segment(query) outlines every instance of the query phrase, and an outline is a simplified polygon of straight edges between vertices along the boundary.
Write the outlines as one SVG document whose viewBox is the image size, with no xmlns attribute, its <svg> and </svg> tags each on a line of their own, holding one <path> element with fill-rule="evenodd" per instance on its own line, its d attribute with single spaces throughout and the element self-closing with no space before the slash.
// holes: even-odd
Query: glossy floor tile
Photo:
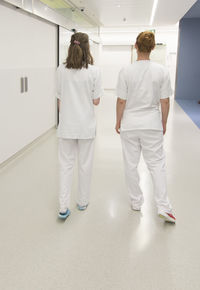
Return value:
<svg viewBox="0 0 200 290">
<path fill-rule="evenodd" d="M 76 209 L 75 197 L 77 188 L 77 175 L 75 170 L 71 202 L 71 216 L 64 222 L 57 219 L 58 199 L 57 201 L 58 182 L 57 139 L 54 131 L 47 135 L 0 171 L 0 226 L 1 230 L 0 245 L 0 289 L 5 290 L 182 290 L 200 290 L 200 284 L 200 212 L 199 208 L 200 200 L 200 131 L 176 102 L 172 107 L 169 118 L 168 131 L 165 138 L 165 145 L 167 156 L 167 174 L 169 195 L 177 216 L 177 222 L 175 226 L 165 223 L 157 217 L 151 180 L 145 165 L 142 160 L 139 167 L 141 179 L 141 186 L 144 192 L 145 202 L 141 212 L 134 212 L 130 208 L 124 177 L 121 147 L 119 136 L 115 134 L 115 98 L 113 92 L 107 92 L 97 111 L 98 123 L 94 169 L 92 184 L 90 205 L 86 211 L 81 212 Z"/>
</svg>

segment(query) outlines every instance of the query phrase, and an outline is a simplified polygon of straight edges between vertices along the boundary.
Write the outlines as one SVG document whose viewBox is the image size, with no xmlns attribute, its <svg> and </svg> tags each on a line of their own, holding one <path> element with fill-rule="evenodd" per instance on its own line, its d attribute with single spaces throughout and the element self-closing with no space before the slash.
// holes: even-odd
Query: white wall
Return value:
<svg viewBox="0 0 200 290">
<path fill-rule="evenodd" d="M 59 64 L 63 63 L 66 59 L 68 50 L 70 43 L 71 35 L 74 34 L 70 31 L 62 27 L 59 27 Z"/>
<path fill-rule="evenodd" d="M 90 41 L 90 50 L 94 60 L 94 65 L 100 66 L 100 62 L 101 58 L 100 58 L 102 47 L 102 45 L 101 44 L 96 42 Z"/>
<path fill-rule="evenodd" d="M 144 27 L 135 28 L 137 27 L 119 28 L 101 28 L 101 38 L 103 47 L 101 57 L 101 64 L 103 73 L 104 87 L 106 89 L 114 89 L 116 85 L 117 79 L 117 75 L 121 67 L 125 66 L 126 64 L 131 63 L 129 55 L 131 50 L 131 46 L 135 44 L 136 38 L 140 31 L 149 30 Z M 172 27 L 157 27 L 155 35 L 156 43 L 163 43 L 163 46 L 157 46 L 155 50 L 152 52 L 151 59 L 160 63 L 165 64 L 168 68 L 170 72 L 172 86 L 174 90 L 175 84 L 176 61 L 178 38 L 178 29 L 177 25 Z M 136 58 L 136 53 L 133 49 L 133 60 L 137 59 Z"/>
<path fill-rule="evenodd" d="M 103 85 L 105 89 L 113 89 L 117 86 L 116 85 L 118 74 L 119 72 L 122 67 L 131 63 L 131 46 L 129 45 L 106 45 L 102 47 L 101 60 L 101 64 L 103 79 Z"/>
<path fill-rule="evenodd" d="M 147 27 L 128 27 L 124 28 L 120 27 L 111 28 L 113 27 L 109 28 L 101 28 L 100 32 L 102 44 L 105 45 L 131 45 L 135 44 L 136 38 L 138 34 L 142 31 L 144 31 L 153 28 Z M 167 45 L 168 52 L 176 52 L 177 50 L 178 36 L 178 26 L 176 25 L 172 27 L 168 26 L 169 27 L 156 27 L 155 30 L 155 38 L 157 43 L 163 43 Z"/>
<path fill-rule="evenodd" d="M 56 26 L 8 6 L 0 5 L 0 38 L 1 42 L 0 49 L 0 164 L 25 146 L 54 126 L 56 122 L 55 91 L 55 72 L 57 61 L 57 28 Z M 27 76 L 29 83 L 29 89 L 27 93 L 20 93 L 20 77 Z"/>
</svg>

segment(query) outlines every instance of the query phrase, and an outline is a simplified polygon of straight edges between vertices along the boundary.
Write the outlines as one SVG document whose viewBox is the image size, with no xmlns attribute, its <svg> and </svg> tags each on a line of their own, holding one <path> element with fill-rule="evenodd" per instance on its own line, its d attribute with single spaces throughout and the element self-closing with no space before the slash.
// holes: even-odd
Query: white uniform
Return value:
<svg viewBox="0 0 200 290">
<path fill-rule="evenodd" d="M 156 202 L 159 213 L 171 211 L 171 206 L 168 199 L 166 185 L 165 158 L 163 147 L 163 132 L 161 114 L 159 109 L 160 99 L 168 98 L 172 93 L 169 74 L 165 67 L 149 60 L 140 60 L 122 69 L 119 75 L 117 87 L 117 96 L 121 99 L 127 100 L 121 123 L 121 138 L 127 183 L 133 209 L 140 209 L 143 202 L 143 195 L 139 186 L 139 177 L 137 172 L 137 168 L 140 157 L 141 150 L 153 180 Z"/>
<path fill-rule="evenodd" d="M 103 92 L 102 87 L 100 69 L 94 66 L 89 65 L 88 69 L 84 68 L 80 69 L 66 69 L 62 63 L 57 70 L 57 98 L 60 99 L 60 104 L 59 123 L 57 133 L 59 140 L 59 152 L 60 174 L 60 193 L 59 197 L 60 205 L 60 211 L 65 211 L 69 206 L 72 177 L 73 167 L 76 155 L 76 151 L 78 151 L 79 171 L 79 191 L 77 203 L 81 206 L 88 204 L 89 200 L 89 192 L 92 169 L 93 156 L 94 150 L 94 140 L 96 133 L 96 123 L 94 110 L 93 99 L 101 97 Z"/>
</svg>

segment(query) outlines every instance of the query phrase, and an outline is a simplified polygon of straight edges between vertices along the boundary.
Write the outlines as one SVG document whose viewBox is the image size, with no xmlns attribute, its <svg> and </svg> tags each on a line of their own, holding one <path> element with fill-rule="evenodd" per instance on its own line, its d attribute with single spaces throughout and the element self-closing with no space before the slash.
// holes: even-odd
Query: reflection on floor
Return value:
<svg viewBox="0 0 200 290">
<path fill-rule="evenodd" d="M 190 118 L 197 126 L 199 129 L 200 127 L 200 105 L 197 100 L 178 99 L 176 99 L 176 100 L 176 101 L 181 107 Z"/>
<path fill-rule="evenodd" d="M 120 139 L 114 132 L 115 114 L 115 98 L 113 92 L 107 92 L 99 108 L 96 109 L 98 120 L 95 161 L 90 204 L 86 212 L 79 212 L 76 208 L 75 198 L 77 187 L 77 177 L 76 169 L 72 191 L 71 208 L 72 214 L 66 222 L 62 222 L 57 219 L 58 166 L 57 157 L 57 140 L 54 132 L 47 136 L 17 159 L 2 169 L 0 173 L 0 223 L 1 228 L 0 251 L 0 289 L 5 290 L 135 290 L 200 290 L 200 254 L 199 247 L 200 241 L 199 212 L 200 196 L 199 192 L 200 186 L 199 170 L 200 162 L 200 131 L 176 103 L 172 106 L 165 143 L 167 158 L 167 173 L 169 194 L 177 216 L 177 225 L 173 226 L 164 223 L 157 217 L 150 176 L 143 162 L 140 163 L 141 186 L 144 192 L 145 202 L 141 212 L 135 212 L 130 209 L 124 177 Z"/>
</svg>

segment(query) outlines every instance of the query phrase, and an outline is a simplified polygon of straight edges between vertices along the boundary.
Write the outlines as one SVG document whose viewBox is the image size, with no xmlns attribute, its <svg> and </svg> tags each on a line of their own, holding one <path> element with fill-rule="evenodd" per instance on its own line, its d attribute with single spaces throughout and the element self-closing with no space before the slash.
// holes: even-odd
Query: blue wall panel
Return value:
<svg viewBox="0 0 200 290">
<path fill-rule="evenodd" d="M 179 46 L 177 68 L 177 73 L 176 92 L 175 99 L 183 99 L 200 100 L 200 18 L 183 18 L 180 22 L 179 31 Z"/>
</svg>

